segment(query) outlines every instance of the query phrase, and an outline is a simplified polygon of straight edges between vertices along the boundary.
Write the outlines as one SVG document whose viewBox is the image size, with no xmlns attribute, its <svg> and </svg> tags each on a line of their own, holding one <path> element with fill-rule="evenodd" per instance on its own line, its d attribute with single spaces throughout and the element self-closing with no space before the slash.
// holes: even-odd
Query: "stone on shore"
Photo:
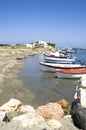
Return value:
<svg viewBox="0 0 86 130">
<path fill-rule="evenodd" d="M 55 119 L 50 119 L 48 122 L 48 124 L 52 130 L 58 130 L 62 129 L 62 124 L 60 123 L 61 122 Z"/>
<path fill-rule="evenodd" d="M 72 118 L 75 125 L 76 126 L 80 129 L 86 130 L 86 108 L 82 108 L 78 107 L 77 109 L 73 109 Z"/>
<path fill-rule="evenodd" d="M 62 125 L 62 126 L 61 130 L 78 130 L 80 129 L 75 126 L 74 125 L 72 120 L 71 115 L 67 115 L 65 116 L 59 120 Z"/>
<path fill-rule="evenodd" d="M 10 101 L 6 103 L 2 106 L 0 107 L 2 111 L 0 111 L 0 130 L 29 130 L 27 129 L 32 130 L 79 130 L 79 129 L 75 127 L 71 118 L 71 116 L 64 116 L 64 113 L 62 108 L 61 105 L 60 105 L 56 103 L 49 103 L 44 106 L 41 106 L 36 109 L 29 105 L 23 105 L 19 100 L 15 99 L 11 99 Z M 10 118 L 10 120 L 6 120 L 9 118 Z"/>
<path fill-rule="evenodd" d="M 80 93 L 80 104 L 82 108 L 86 108 L 86 89 L 80 88 L 79 87 Z"/>
<path fill-rule="evenodd" d="M 19 114 L 31 113 L 35 112 L 35 110 L 32 106 L 28 105 L 22 105 L 22 107 L 21 105 L 17 111 L 18 115 Z"/>
<path fill-rule="evenodd" d="M 71 110 L 70 109 L 70 105 L 66 100 L 62 99 L 63 100 L 59 100 L 57 103 L 61 105 L 63 109 Z"/>
<path fill-rule="evenodd" d="M 83 108 L 86 108 L 86 76 L 84 76 L 78 81 L 80 81 L 78 86 L 76 86 L 76 91 L 74 96 L 75 100 L 77 100 L 79 105 Z"/>
<path fill-rule="evenodd" d="M 0 111 L 0 121 L 8 121 L 7 113 L 2 111 Z"/>
<path fill-rule="evenodd" d="M 82 88 L 86 88 L 86 76 L 82 76 L 80 80 L 80 84 Z"/>
<path fill-rule="evenodd" d="M 36 113 L 38 113 L 43 116 L 43 117 L 47 119 L 52 118 L 62 118 L 64 116 L 64 112 L 61 106 L 62 105 L 60 105 L 56 103 L 49 103 L 44 106 L 42 106 L 38 107 L 36 111 L 38 112 Z"/>
<path fill-rule="evenodd" d="M 16 111 L 22 104 L 23 103 L 16 99 L 10 99 L 9 101 L 0 107 L 0 111 L 4 111 L 7 112 L 7 113 Z"/>
<path fill-rule="evenodd" d="M 5 129 L 12 130 L 51 130 L 51 129 L 46 123 L 43 117 L 36 113 L 29 113 L 31 114 L 26 114 L 15 117 L 8 123 L 1 127 L 2 129 L 3 130 L 7 130 Z"/>
<path fill-rule="evenodd" d="M 76 126 L 80 129 L 86 130 L 86 76 L 83 76 L 80 80 L 79 84 L 80 85 L 76 86 L 76 92 L 74 96 L 76 100 L 72 103 L 72 118 L 75 125 Z"/>
</svg>

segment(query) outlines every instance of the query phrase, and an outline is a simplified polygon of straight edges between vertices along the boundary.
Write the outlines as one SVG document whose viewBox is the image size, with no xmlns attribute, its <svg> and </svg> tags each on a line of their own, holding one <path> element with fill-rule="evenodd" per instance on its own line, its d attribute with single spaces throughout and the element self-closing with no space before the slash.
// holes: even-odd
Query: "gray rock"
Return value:
<svg viewBox="0 0 86 130">
<path fill-rule="evenodd" d="M 0 111 L 0 121 L 9 121 L 7 115 L 7 113 L 2 111 Z"/>
<path fill-rule="evenodd" d="M 79 130 L 79 127 L 78 129 L 75 125 L 74 127 L 73 121 L 70 115 L 66 115 L 68 116 L 63 116 L 65 117 L 60 120 L 60 121 L 62 125 L 62 129 L 60 130 Z"/>
<path fill-rule="evenodd" d="M 36 113 L 32 113 L 32 114 L 27 115 L 29 114 L 24 114 L 13 118 L 10 122 L 5 125 L 1 126 L 0 130 L 1 129 L 2 130 L 8 130 L 6 129 L 11 130 L 29 130 L 27 129 L 32 130 L 50 130 L 52 129 L 48 126 L 43 117 L 42 117 Z"/>
<path fill-rule="evenodd" d="M 86 108 L 82 108 L 78 107 L 78 108 L 73 110 L 72 117 L 74 123 L 77 127 L 81 129 L 86 130 Z"/>
</svg>

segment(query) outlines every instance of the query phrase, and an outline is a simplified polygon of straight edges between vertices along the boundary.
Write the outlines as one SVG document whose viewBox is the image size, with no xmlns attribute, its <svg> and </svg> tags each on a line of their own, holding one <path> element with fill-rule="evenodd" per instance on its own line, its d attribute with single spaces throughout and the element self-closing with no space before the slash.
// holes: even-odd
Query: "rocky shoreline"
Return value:
<svg viewBox="0 0 86 130">
<path fill-rule="evenodd" d="M 20 70 L 23 66 L 24 68 L 24 61 L 20 61 L 23 60 L 24 60 L 24 58 L 35 54 L 39 54 L 41 53 L 41 49 L 40 51 L 26 50 L 0 50 L 0 92 L 0 129 L 3 130 L 9 129 L 10 130 L 29 130 L 27 129 L 34 130 L 79 130 L 78 128 L 74 126 L 72 119 L 70 114 L 65 115 L 64 110 L 61 103 L 60 105 L 58 102 L 45 104 L 45 106 L 40 106 L 37 108 L 36 109 L 32 106 L 29 103 L 30 100 L 33 99 L 33 95 L 24 85 L 18 78 L 18 74 Z M 66 108 L 68 106 L 67 104 Z"/>
<path fill-rule="evenodd" d="M 64 100 L 60 101 L 60 103 L 57 102 L 53 103 L 49 103 L 43 106 L 40 106 L 36 109 L 34 109 L 34 107 L 30 105 L 22 105 L 24 104 L 20 101 L 16 99 L 10 99 L 9 101 L 0 107 L 0 129 L 3 130 L 9 129 L 10 130 L 42 130 L 79 130 L 79 129 L 75 127 L 72 120 L 71 115 L 66 115 L 64 114 L 64 110 L 60 104 L 62 102 L 63 102 L 67 105 L 64 107 L 68 106 L 68 103 Z"/>
</svg>

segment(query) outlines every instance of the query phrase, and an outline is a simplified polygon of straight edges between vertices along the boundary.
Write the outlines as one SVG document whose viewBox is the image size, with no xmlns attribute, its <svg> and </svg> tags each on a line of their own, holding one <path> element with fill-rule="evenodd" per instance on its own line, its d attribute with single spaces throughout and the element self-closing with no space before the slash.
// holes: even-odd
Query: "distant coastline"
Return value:
<svg viewBox="0 0 86 130">
<path fill-rule="evenodd" d="M 78 48 L 78 50 L 86 50 L 86 48 Z"/>
</svg>

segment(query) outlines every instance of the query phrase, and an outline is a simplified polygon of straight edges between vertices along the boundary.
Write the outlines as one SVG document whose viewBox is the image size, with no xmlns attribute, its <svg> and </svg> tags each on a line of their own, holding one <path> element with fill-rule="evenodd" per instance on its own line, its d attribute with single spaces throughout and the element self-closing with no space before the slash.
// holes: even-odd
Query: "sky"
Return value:
<svg viewBox="0 0 86 130">
<path fill-rule="evenodd" d="M 86 0 L 0 0 L 0 43 L 11 44 L 17 43 L 21 43 L 23 44 L 41 40 L 43 41 L 55 43 L 57 46 L 62 47 L 66 46 L 73 47 L 81 47 L 86 48 Z"/>
</svg>

